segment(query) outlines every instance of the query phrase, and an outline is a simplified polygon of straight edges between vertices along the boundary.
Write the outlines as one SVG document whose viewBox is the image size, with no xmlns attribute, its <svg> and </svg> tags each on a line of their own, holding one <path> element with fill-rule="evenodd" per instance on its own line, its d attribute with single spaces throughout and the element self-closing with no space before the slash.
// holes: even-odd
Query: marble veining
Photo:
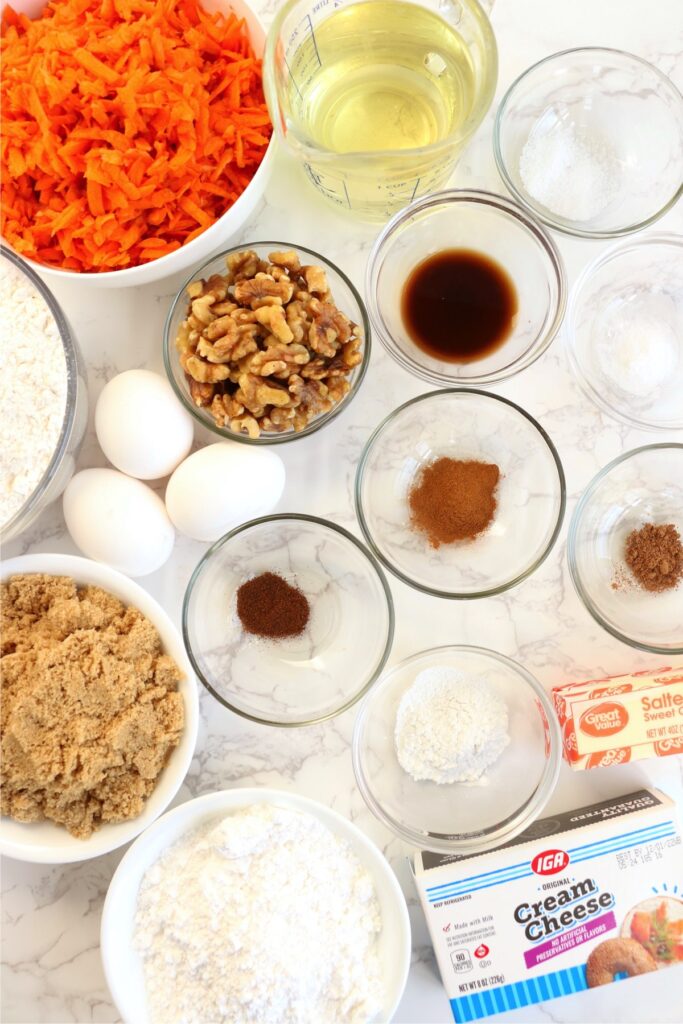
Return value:
<svg viewBox="0 0 683 1024">
<path fill-rule="evenodd" d="M 487 645 L 522 662 L 544 685 L 671 663 L 671 659 L 642 654 L 613 639 L 590 618 L 573 590 L 566 564 L 566 529 L 578 495 L 598 470 L 623 450 L 664 438 L 683 440 L 683 433 L 653 434 L 613 420 L 589 402 L 569 372 L 562 331 L 542 358 L 516 378 L 489 389 L 514 400 L 538 419 L 557 445 L 567 478 L 568 502 L 563 530 L 549 557 L 529 579 L 507 593 L 481 601 L 451 602 L 428 597 L 388 575 L 396 612 L 396 631 L 389 664 L 425 648 L 451 642 Z M 407 895 L 413 932 L 413 960 L 407 989 L 395 1019 L 400 1024 L 444 1024 L 451 1019 L 408 868 L 408 849 L 372 817 L 354 784 L 350 748 L 355 709 L 323 725 L 293 730 L 270 729 L 236 717 L 203 691 L 197 751 L 176 802 L 221 788 L 249 785 L 277 787 L 323 801 L 361 826 L 387 855 Z M 117 1021 L 99 960 L 99 919 L 107 884 L 124 851 L 118 851 L 95 860 L 64 867 L 2 862 L 2 1020 L 26 1024 Z M 497 0 L 492 17 L 501 55 L 497 102 L 522 69 L 549 53 L 572 46 L 597 45 L 623 48 L 645 57 L 683 86 L 683 45 L 679 2 L 667 0 L 645 6 L 638 0 L 563 0 Z M 376 341 L 368 374 L 357 396 L 324 431 L 278 449 L 288 470 L 286 487 L 277 511 L 317 514 L 360 534 L 352 503 L 355 468 L 364 443 L 381 420 L 400 403 L 431 389 L 396 365 Z M 78 467 L 106 465 L 91 428 L 94 400 L 106 381 L 122 370 L 142 366 L 162 372 L 161 341 L 165 314 L 185 274 L 147 286 L 120 291 L 65 285 L 55 289 L 79 339 L 88 365 L 91 419 Z M 244 231 L 224 244 L 273 238 L 309 246 L 339 263 L 360 290 L 376 229 L 349 220 L 323 203 L 294 161 L 279 153 L 265 194 Z M 683 1023 L 683 966 L 500 1016 L 497 1020 L 522 1024 L 586 1022 L 645 1024 Z M 563 767 L 549 810 L 567 808 L 649 784 L 659 786 L 683 805 L 683 758 L 670 758 L 581 773 Z M 171 561 L 142 582 L 179 624 L 185 586 L 207 545 L 179 537 Z M 452 185 L 504 192 L 490 148 L 495 104 L 455 170 Z M 26 552 L 74 552 L 58 503 L 4 551 L 6 558 Z M 572 285 L 582 268 L 607 245 L 556 236 Z M 682 203 L 650 231 L 683 231 Z M 267 24 L 279 0 L 254 3 Z M 197 444 L 213 439 L 209 432 L 197 427 Z M 163 494 L 164 480 L 154 487 Z"/>
</svg>

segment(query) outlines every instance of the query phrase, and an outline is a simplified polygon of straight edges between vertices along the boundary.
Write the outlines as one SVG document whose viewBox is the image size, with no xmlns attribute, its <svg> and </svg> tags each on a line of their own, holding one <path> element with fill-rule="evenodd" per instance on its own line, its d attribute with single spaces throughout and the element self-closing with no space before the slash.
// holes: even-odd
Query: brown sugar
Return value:
<svg viewBox="0 0 683 1024">
<path fill-rule="evenodd" d="M 158 630 L 142 614 L 96 586 L 78 586 L 71 578 L 38 574 L 12 576 L 1 588 L 2 762 L 0 774 L 1 813 L 24 823 L 49 819 L 66 827 L 72 835 L 85 839 L 104 823 L 127 820 L 140 814 L 184 728 L 184 705 L 177 686 L 181 673 L 172 658 L 163 654 Z"/>
<path fill-rule="evenodd" d="M 494 516 L 497 505 L 495 492 L 500 476 L 500 471 L 497 465 L 472 460 L 464 461 L 441 457 L 423 468 L 410 490 L 408 500 L 413 525 L 428 536 L 430 545 L 436 548 L 443 544 L 473 539 L 488 527 Z"/>
<path fill-rule="evenodd" d="M 631 531 L 626 540 L 625 561 L 639 585 L 647 591 L 660 592 L 674 588 L 683 577 L 683 546 L 678 529 L 672 524 L 659 524 L 647 523 L 640 528 Z"/>
</svg>

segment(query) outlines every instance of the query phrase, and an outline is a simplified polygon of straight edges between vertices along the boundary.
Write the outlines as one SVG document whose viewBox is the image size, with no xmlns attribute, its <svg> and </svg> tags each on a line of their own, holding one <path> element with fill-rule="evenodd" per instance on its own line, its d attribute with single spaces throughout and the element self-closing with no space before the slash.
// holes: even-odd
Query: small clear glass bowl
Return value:
<svg viewBox="0 0 683 1024">
<path fill-rule="evenodd" d="M 527 368 L 546 351 L 560 327 L 566 303 L 566 277 L 561 255 L 546 230 L 514 202 L 497 194 L 475 190 L 450 190 L 430 195 L 406 207 L 389 222 L 376 240 L 368 261 L 365 291 L 372 325 L 388 353 L 412 375 L 437 385 L 477 386 L 504 380 Z M 425 352 L 413 341 L 402 318 L 401 297 L 406 281 L 416 266 L 431 255 L 447 249 L 473 250 L 497 262 L 511 278 L 517 295 L 518 311 L 508 337 L 495 351 L 476 361 L 460 363 L 441 360 Z"/>
<path fill-rule="evenodd" d="M 355 287 L 342 271 L 319 254 L 300 245 L 281 241 L 266 241 L 244 243 L 221 252 L 197 267 L 185 281 L 173 301 L 165 322 L 163 341 L 163 357 L 166 373 L 175 392 L 188 411 L 205 427 L 220 437 L 251 445 L 269 445 L 283 443 L 308 436 L 328 423 L 344 410 L 356 394 L 363 380 L 370 360 L 371 342 L 370 325 L 363 300 Z M 362 342 L 362 360 L 346 377 L 350 385 L 350 390 L 337 405 L 327 412 L 314 417 L 303 430 L 297 432 L 291 429 L 280 432 L 262 431 L 259 437 L 254 438 L 217 425 L 207 407 L 198 407 L 191 398 L 185 374 L 180 364 L 175 341 L 178 329 L 187 314 L 188 304 L 187 287 L 193 281 L 213 275 L 226 273 L 226 259 L 230 254 L 248 249 L 255 251 L 260 258 L 267 258 L 269 253 L 275 251 L 293 250 L 304 256 L 309 263 L 324 267 L 335 304 L 353 322 L 358 325 Z"/>
<path fill-rule="evenodd" d="M 683 191 L 683 97 L 669 78 L 643 59 L 616 49 L 590 47 L 572 49 L 553 54 L 534 64 L 514 81 L 498 107 L 494 130 L 494 154 L 499 172 L 511 194 L 547 225 L 566 234 L 589 238 L 607 238 L 635 232 L 651 224 L 672 207 Z M 520 174 L 520 159 L 531 133 L 539 147 L 538 166 L 546 178 L 538 181 L 547 198 L 557 179 L 558 195 L 562 196 L 562 176 L 572 177 L 585 205 L 575 213 L 554 211 L 530 194 Z"/>
<path fill-rule="evenodd" d="M 437 597 L 460 599 L 480 598 L 501 593 L 528 577 L 545 560 L 560 532 L 566 501 L 564 472 L 556 449 L 542 427 L 525 411 L 505 398 L 474 389 L 449 389 L 421 395 L 396 409 L 378 426 L 366 444 L 358 466 L 355 491 L 356 511 L 365 539 L 379 560 L 404 583 Z M 426 536 L 411 525 L 407 494 L 422 468 L 443 455 L 455 459 L 496 463 L 502 473 L 496 490 L 497 510 L 489 528 L 473 540 L 431 547 Z"/>
<path fill-rule="evenodd" d="M 229 710 L 258 723 L 289 727 L 313 724 L 333 717 L 351 707 L 377 679 L 387 659 L 393 639 L 394 613 L 390 590 L 380 566 L 360 542 L 342 527 L 311 516 L 288 514 L 260 518 L 239 526 L 214 544 L 198 564 L 187 587 L 183 607 L 183 636 L 193 668 L 209 692 Z M 310 619 L 302 635 L 275 640 L 264 639 L 245 632 L 236 613 L 236 592 L 245 581 L 264 572 L 277 573 L 304 593 L 310 604 Z"/>
<path fill-rule="evenodd" d="M 648 429 L 683 430 L 683 235 L 663 234 L 620 243 L 603 254 L 584 269 L 572 292 L 564 329 L 570 363 L 580 385 L 589 398 L 608 414 L 634 426 Z M 653 346 L 649 351 L 643 344 L 646 330 L 651 332 Z"/>
<path fill-rule="evenodd" d="M 553 792 L 560 770 L 561 744 L 559 729 L 550 701 L 539 682 L 520 664 L 491 650 L 469 646 L 444 646 L 414 654 L 390 668 L 373 688 L 358 711 L 353 738 L 353 764 L 358 786 L 370 810 L 397 835 L 417 848 L 443 853 L 470 854 L 493 849 L 511 840 L 535 820 Z M 398 763 L 395 744 L 395 724 L 399 701 L 421 671 L 436 667 L 452 668 L 469 675 L 484 677 L 507 706 L 510 743 L 485 775 L 485 781 L 476 784 L 417 782 Z"/>
<path fill-rule="evenodd" d="M 64 313 L 51 291 L 27 262 L 5 246 L 0 245 L 0 259 L 5 260 L 18 272 L 27 278 L 31 286 L 41 295 L 57 325 L 63 346 L 67 378 L 65 411 L 60 433 L 52 456 L 35 488 L 24 503 L 4 525 L 0 524 L 2 542 L 7 543 L 26 530 L 45 509 L 60 496 L 74 472 L 76 460 L 86 430 L 88 411 L 87 371 L 77 342 Z M 3 344 L 9 344 L 10 340 L 3 340 Z"/>
<path fill-rule="evenodd" d="M 649 523 L 661 524 L 674 523 L 683 538 L 683 444 L 655 444 L 635 449 L 616 458 L 595 476 L 582 495 L 571 519 L 568 540 L 568 560 L 571 577 L 580 599 L 594 619 L 614 637 L 640 650 L 668 655 L 683 654 L 683 583 L 669 591 L 649 592 L 630 582 L 630 574 L 624 562 L 625 542 L 631 531 Z"/>
</svg>

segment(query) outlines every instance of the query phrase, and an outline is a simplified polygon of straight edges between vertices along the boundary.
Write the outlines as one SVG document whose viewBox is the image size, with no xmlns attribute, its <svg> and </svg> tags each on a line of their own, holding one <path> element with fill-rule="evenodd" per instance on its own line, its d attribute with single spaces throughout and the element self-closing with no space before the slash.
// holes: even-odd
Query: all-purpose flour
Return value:
<svg viewBox="0 0 683 1024">
<path fill-rule="evenodd" d="M 63 345 L 57 324 L 45 300 L 24 274 L 3 257 L 0 262 L 0 527 L 8 523 L 32 494 L 48 466 L 59 440 L 65 413 L 67 390 L 67 368 Z"/>
<path fill-rule="evenodd" d="M 507 706 L 485 678 L 467 675 L 449 667 L 432 667 L 421 672 L 403 695 L 398 708 L 395 729 L 396 752 L 400 766 L 417 781 L 428 780 L 439 784 L 477 781 L 498 758 L 509 742 Z"/>
<path fill-rule="evenodd" d="M 348 845 L 313 816 L 290 809 L 258 804 L 202 827 L 178 841 L 146 871 L 139 894 L 134 941 L 142 956 L 150 1017 L 156 1024 L 323 1024 L 368 1022 L 381 1010 L 383 990 L 377 940 L 381 927 L 380 910 L 372 879 Z"/>
</svg>

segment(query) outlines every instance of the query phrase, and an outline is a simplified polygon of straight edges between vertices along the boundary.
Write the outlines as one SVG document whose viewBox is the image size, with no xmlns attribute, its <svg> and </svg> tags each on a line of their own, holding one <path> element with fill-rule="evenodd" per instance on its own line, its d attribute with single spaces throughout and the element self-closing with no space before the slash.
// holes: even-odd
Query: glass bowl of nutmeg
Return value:
<svg viewBox="0 0 683 1024">
<path fill-rule="evenodd" d="M 568 562 L 574 586 L 586 609 L 597 622 L 617 639 L 644 651 L 666 655 L 683 654 L 683 443 L 663 443 L 644 446 L 621 455 L 600 471 L 588 485 L 578 503 L 571 521 L 568 539 Z"/>
<path fill-rule="evenodd" d="M 391 592 L 379 563 L 364 545 L 343 527 L 314 516 L 290 513 L 266 516 L 241 524 L 212 545 L 197 565 L 187 586 L 182 613 L 182 631 L 188 655 L 199 680 L 218 702 L 232 712 L 260 724 L 283 727 L 307 726 L 334 718 L 358 702 L 379 678 L 389 655 L 394 634 L 394 612 Z"/>
<path fill-rule="evenodd" d="M 267 241 L 240 245 L 216 255 L 195 269 L 175 296 L 164 326 L 163 354 L 166 373 L 179 399 L 198 421 L 221 437 L 255 445 L 276 444 L 303 437 L 321 428 L 342 411 L 358 391 L 369 363 L 371 341 L 369 321 L 361 295 L 341 270 L 316 252 L 287 242 Z"/>
<path fill-rule="evenodd" d="M 564 472 L 555 446 L 546 432 L 528 413 L 508 399 L 472 388 L 455 388 L 426 393 L 402 405 L 381 422 L 367 442 L 358 465 L 355 490 L 356 511 L 365 540 L 378 559 L 404 583 L 439 598 L 472 599 L 499 594 L 522 582 L 542 564 L 558 537 L 564 514 L 566 497 Z"/>
</svg>

